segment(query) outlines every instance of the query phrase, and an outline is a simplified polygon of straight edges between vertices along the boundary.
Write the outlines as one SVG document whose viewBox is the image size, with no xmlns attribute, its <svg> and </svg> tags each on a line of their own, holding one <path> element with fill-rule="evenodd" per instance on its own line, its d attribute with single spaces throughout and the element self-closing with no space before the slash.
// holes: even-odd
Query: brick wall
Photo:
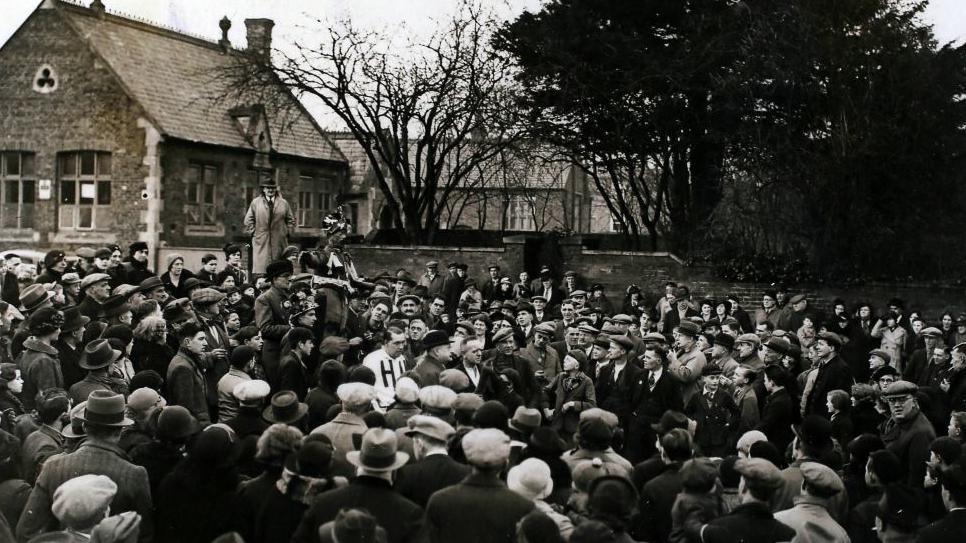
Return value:
<svg viewBox="0 0 966 543">
<path fill-rule="evenodd" d="M 143 226 L 139 223 L 144 204 L 141 197 L 146 169 L 142 164 L 144 149 L 144 129 L 137 126 L 137 120 L 144 115 L 139 106 L 129 98 L 104 64 L 95 56 L 55 10 L 36 11 L 0 51 L 0 150 L 15 150 L 35 153 L 36 178 L 54 180 L 52 199 L 35 201 L 34 224 L 22 230 L 0 230 L 0 239 L 5 247 L 60 247 L 71 248 L 86 244 L 102 244 L 135 240 Z M 57 153 L 80 150 L 110 152 L 112 157 L 111 228 L 98 232 L 74 232 L 57 229 Z M 33 91 L 33 78 L 43 64 L 52 66 L 58 82 L 58 90 L 47 95 Z"/>
</svg>

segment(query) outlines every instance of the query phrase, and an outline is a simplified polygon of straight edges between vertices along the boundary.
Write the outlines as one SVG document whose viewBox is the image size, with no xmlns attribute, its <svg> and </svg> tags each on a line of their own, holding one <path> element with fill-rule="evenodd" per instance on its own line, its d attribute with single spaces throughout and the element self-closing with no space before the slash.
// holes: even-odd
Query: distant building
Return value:
<svg viewBox="0 0 966 543">
<path fill-rule="evenodd" d="M 297 209 L 299 228 L 296 234 L 311 244 L 317 236 L 321 218 L 347 188 L 349 163 L 295 98 L 285 112 L 272 111 L 261 104 L 220 104 L 211 99 L 225 93 L 217 75 L 240 53 L 227 41 L 228 19 L 222 21 L 223 40 L 214 42 L 106 11 L 99 0 L 88 8 L 61 0 L 45 0 L 0 50 L 0 203 L 0 246 L 7 248 L 20 246 L 51 247 L 100 246 L 146 240 L 155 256 L 173 250 L 194 254 L 220 248 L 228 241 L 243 240 L 242 221 L 249 202 L 256 195 L 259 176 L 274 176 L 287 200 Z M 255 54 L 269 54 L 273 21 L 266 19 L 248 19 L 248 50 Z"/>
</svg>

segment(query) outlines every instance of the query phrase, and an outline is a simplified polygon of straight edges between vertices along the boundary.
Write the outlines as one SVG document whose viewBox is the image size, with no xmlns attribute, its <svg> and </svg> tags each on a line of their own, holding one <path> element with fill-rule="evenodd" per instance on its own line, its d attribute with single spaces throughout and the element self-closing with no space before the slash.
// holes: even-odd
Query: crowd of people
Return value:
<svg viewBox="0 0 966 543">
<path fill-rule="evenodd" d="M 255 278 L 243 266 L 243 246 L 227 245 L 223 255 L 204 255 L 199 270 L 188 270 L 183 255 L 168 254 L 161 274 L 149 269 L 148 245 L 132 242 L 125 257 L 120 247 L 48 252 L 37 275 L 6 252 L 0 286 L 0 541 L 317 542 L 747 542 L 949 542 L 966 531 L 966 470 L 960 462 L 966 431 L 966 318 L 944 314 L 933 324 L 895 298 L 880 308 L 871 302 L 835 300 L 824 315 L 805 296 L 777 287 L 750 301 L 731 295 L 696 300 L 684 284 L 655 285 L 654 293 L 630 284 L 623 300 L 608 300 L 603 286 L 544 266 L 533 280 L 524 272 L 510 277 L 495 265 L 476 270 L 461 262 L 427 262 L 419 273 L 403 269 L 362 277 L 341 245 L 345 226 L 335 219 L 319 249 L 287 248 Z"/>
</svg>

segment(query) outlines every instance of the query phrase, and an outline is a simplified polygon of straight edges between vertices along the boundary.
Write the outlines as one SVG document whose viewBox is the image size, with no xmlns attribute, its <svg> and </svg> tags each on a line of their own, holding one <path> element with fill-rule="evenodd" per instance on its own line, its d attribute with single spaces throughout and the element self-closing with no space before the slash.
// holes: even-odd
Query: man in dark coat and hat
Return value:
<svg viewBox="0 0 966 543">
<path fill-rule="evenodd" d="M 153 511 L 151 494 L 146 470 L 129 462 L 117 445 L 122 428 L 134 423 L 124 415 L 125 403 L 123 396 L 107 391 L 96 391 L 91 394 L 81 416 L 87 437 L 75 452 L 54 456 L 47 460 L 30 495 L 26 506 L 17 526 L 17 536 L 25 541 L 39 534 L 57 529 L 57 523 L 50 511 L 55 490 L 67 480 L 85 474 L 107 475 L 118 487 L 110 506 L 112 512 L 136 511 L 142 518 L 140 541 L 150 540 L 153 534 Z"/>
<path fill-rule="evenodd" d="M 259 330 L 263 340 L 262 363 L 267 375 L 267 381 L 272 385 L 273 390 L 277 390 L 281 355 L 281 340 L 290 329 L 289 316 L 291 305 L 288 299 L 288 291 L 293 270 L 292 264 L 288 261 L 281 260 L 270 263 L 266 269 L 265 278 L 272 286 L 255 300 L 255 323 Z"/>
<path fill-rule="evenodd" d="M 820 332 L 813 348 L 817 356 L 818 369 L 808 376 L 803 394 L 803 415 L 814 414 L 829 418 L 830 414 L 827 406 L 827 393 L 835 390 L 841 390 L 850 391 L 854 382 L 849 365 L 837 354 L 844 342 L 843 338 L 834 333 L 828 332 Z"/>
<path fill-rule="evenodd" d="M 451 425 L 439 418 L 425 415 L 415 415 L 408 420 L 405 434 L 413 439 L 413 446 L 416 462 L 403 467 L 397 472 L 394 484 L 396 491 L 420 506 L 425 507 L 431 497 L 435 492 L 459 483 L 470 473 L 470 468 L 453 460 L 447 453 L 447 443 L 456 432 Z"/>
</svg>

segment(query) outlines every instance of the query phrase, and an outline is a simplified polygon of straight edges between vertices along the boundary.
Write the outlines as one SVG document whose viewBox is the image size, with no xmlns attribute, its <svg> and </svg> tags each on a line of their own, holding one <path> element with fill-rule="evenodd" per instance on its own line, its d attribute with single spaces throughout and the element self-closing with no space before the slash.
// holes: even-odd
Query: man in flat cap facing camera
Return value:
<svg viewBox="0 0 966 543">
<path fill-rule="evenodd" d="M 510 438 L 501 430 L 489 428 L 471 430 L 462 439 L 463 451 L 473 472 L 459 484 L 440 490 L 430 497 L 426 510 L 426 523 L 431 543 L 449 543 L 460 540 L 473 533 L 474 541 L 495 543 L 514 540 L 517 522 L 534 508 L 533 502 L 508 489 L 498 475 L 506 467 L 510 454 Z"/>
<path fill-rule="evenodd" d="M 890 418 L 883 424 L 881 436 L 886 448 L 896 454 L 906 468 L 909 484 L 917 488 L 922 487 L 926 470 L 926 464 L 930 456 L 930 445 L 936 436 L 933 426 L 921 411 L 917 400 L 918 386 L 907 381 L 901 380 L 893 383 L 880 394 L 890 408 Z"/>
</svg>

